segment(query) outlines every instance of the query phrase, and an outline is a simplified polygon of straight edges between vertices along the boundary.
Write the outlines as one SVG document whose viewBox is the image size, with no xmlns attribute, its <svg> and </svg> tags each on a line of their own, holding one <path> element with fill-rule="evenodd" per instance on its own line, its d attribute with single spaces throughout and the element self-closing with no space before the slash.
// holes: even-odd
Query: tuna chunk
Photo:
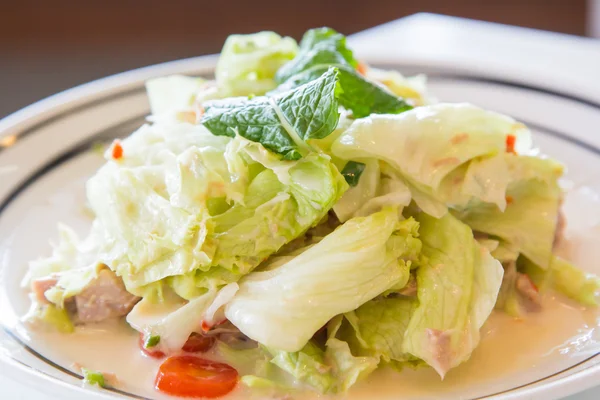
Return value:
<svg viewBox="0 0 600 400">
<path fill-rule="evenodd" d="M 538 289 L 532 281 L 530 277 L 526 275 L 521 273 L 517 273 L 517 277 L 516 281 L 515 286 L 523 301 L 522 303 L 527 311 L 532 311 L 536 312 L 541 310 L 541 297 Z"/>
<path fill-rule="evenodd" d="M 36 279 L 31 282 L 31 290 L 37 301 L 41 304 L 49 304 L 49 302 L 45 296 L 45 292 L 56 285 L 59 279 L 52 277 L 48 277 L 46 278 Z"/>
<path fill-rule="evenodd" d="M 75 300 L 78 320 L 83 323 L 96 322 L 102 321 L 114 317 L 121 317 L 127 315 L 140 298 L 131 294 L 126 290 L 122 280 L 118 277 L 109 269 L 102 269 L 94 280 L 79 294 L 75 296 Z"/>
</svg>

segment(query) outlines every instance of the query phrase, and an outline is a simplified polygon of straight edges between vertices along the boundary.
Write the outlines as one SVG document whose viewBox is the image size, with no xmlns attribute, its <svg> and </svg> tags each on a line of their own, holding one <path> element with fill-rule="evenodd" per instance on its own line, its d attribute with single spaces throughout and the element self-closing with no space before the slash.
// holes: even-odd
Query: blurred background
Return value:
<svg viewBox="0 0 600 400">
<path fill-rule="evenodd" d="M 270 30 L 299 39 L 304 31 L 312 27 L 329 25 L 347 35 L 418 12 L 431 12 L 584 36 L 600 37 L 600 0 L 419 0 L 303 0 L 299 1 L 265 0 L 244 1 L 240 0 L 216 1 L 189 0 L 0 0 L 0 118 L 46 96 L 88 81 L 119 72 L 160 62 L 218 52 L 229 33 L 248 33 L 261 30 Z"/>
</svg>

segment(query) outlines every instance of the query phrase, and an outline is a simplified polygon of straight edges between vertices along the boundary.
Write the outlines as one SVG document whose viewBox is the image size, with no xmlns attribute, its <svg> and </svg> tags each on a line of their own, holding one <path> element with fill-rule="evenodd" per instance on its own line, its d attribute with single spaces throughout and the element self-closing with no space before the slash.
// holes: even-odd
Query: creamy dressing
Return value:
<svg viewBox="0 0 600 400">
<path fill-rule="evenodd" d="M 590 356 L 600 350 L 599 314 L 597 310 L 586 310 L 564 299 L 546 295 L 543 312 L 528 315 L 526 319 L 518 320 L 500 312 L 494 312 L 482 329 L 482 340 L 469 361 L 450 371 L 443 382 L 431 368 L 412 370 L 407 368 L 400 373 L 390 369 L 378 370 L 365 381 L 352 388 L 351 393 L 341 397 L 358 400 L 396 398 L 399 392 L 403 399 L 455 397 L 458 393 L 473 393 L 469 397 L 480 396 L 511 388 L 554 373 Z M 76 333 L 69 335 L 54 333 L 30 332 L 30 341 L 35 344 L 44 344 L 43 348 L 36 346 L 44 355 L 66 367 L 76 363 L 91 369 L 116 374 L 119 380 L 118 388 L 134 393 L 155 398 L 168 398 L 153 390 L 155 375 L 161 361 L 141 355 L 138 345 L 138 334 L 123 322 L 116 324 L 106 324 L 79 328 Z M 229 400 L 248 398 L 248 392 L 241 387 L 225 398 Z M 307 394 L 303 399 L 323 397 Z"/>
<path fill-rule="evenodd" d="M 481 397 L 531 382 L 568 368 L 600 351 L 600 310 L 586 309 L 563 298 L 549 295 L 543 299 L 543 312 L 530 314 L 522 320 L 512 318 L 504 313 L 494 312 L 481 330 L 481 342 L 469 361 L 450 371 L 443 382 L 431 368 L 415 370 L 406 369 L 401 372 L 385 369 L 378 370 L 366 380 L 353 387 L 349 394 L 339 397 L 352 400 L 391 399 L 448 399 Z M 67 368 L 76 363 L 87 368 L 117 374 L 119 389 L 147 397 L 162 399 L 171 398 L 153 390 L 156 372 L 161 362 L 141 354 L 138 345 L 138 334 L 123 321 L 119 323 L 80 327 L 75 334 L 67 335 L 57 333 L 26 331 L 22 336 L 41 354 Z M 561 244 L 560 252 L 586 270 L 598 270 L 595 264 L 600 256 L 600 248 L 597 244 L 600 237 L 600 198 L 595 190 L 584 187 L 571 190 L 563 207 L 569 222 L 565 241 Z M 240 387 L 224 400 L 250 399 L 250 392 Z M 307 394 L 295 397 L 303 400 L 325 397 Z M 590 213 L 581 213 L 582 208 Z"/>
</svg>

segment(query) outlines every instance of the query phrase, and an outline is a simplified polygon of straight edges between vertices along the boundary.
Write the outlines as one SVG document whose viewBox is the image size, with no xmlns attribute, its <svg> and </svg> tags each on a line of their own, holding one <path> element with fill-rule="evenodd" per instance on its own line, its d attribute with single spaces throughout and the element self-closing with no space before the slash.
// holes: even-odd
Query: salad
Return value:
<svg viewBox="0 0 600 400">
<path fill-rule="evenodd" d="M 261 398 L 300 395 L 307 391 L 333 395 L 345 393 L 378 368 L 433 368 L 442 378 L 453 368 L 469 360 L 480 339 L 480 329 L 494 310 L 524 319 L 531 312 L 542 312 L 541 293 L 554 290 L 586 306 L 597 306 L 600 278 L 583 272 L 553 253 L 565 226 L 561 212 L 563 166 L 533 149 L 530 131 L 515 119 L 465 103 L 438 103 L 426 91 L 424 76 L 405 77 L 398 72 L 376 69 L 357 60 L 341 34 L 327 27 L 307 31 L 301 42 L 269 32 L 228 37 L 212 80 L 177 75 L 153 79 L 146 83 L 151 112 L 147 123 L 124 140 L 115 140 L 105 152 L 106 162 L 86 184 L 87 200 L 94 217 L 88 237 L 80 238 L 70 227 L 59 225 L 60 239 L 50 256 L 31 262 L 27 278 L 33 305 L 24 319 L 33 327 L 71 333 L 83 325 L 123 318 L 139 335 L 139 345 L 144 355 L 162 360 L 155 379 L 156 390 L 174 396 L 210 398 L 245 389 Z M 108 380 L 101 371 L 81 370 L 88 383 L 104 386 Z"/>
</svg>

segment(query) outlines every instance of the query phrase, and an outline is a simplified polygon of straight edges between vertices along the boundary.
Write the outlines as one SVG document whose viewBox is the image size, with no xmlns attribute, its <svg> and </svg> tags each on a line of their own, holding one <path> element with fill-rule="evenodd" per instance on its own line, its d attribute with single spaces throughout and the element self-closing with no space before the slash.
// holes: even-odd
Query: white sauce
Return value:
<svg viewBox="0 0 600 400">
<path fill-rule="evenodd" d="M 379 370 L 363 382 L 354 387 L 346 398 L 359 400 L 397 398 L 397 393 L 402 393 L 402 400 L 426 397 L 439 398 L 443 395 L 453 398 L 452 393 L 483 395 L 503 390 L 538 379 L 565 368 L 600 350 L 599 314 L 597 310 L 586 310 L 566 300 L 548 296 L 544 300 L 544 309 L 542 313 L 530 314 L 525 320 L 518 320 L 495 311 L 483 327 L 481 343 L 468 362 L 450 371 L 443 382 L 430 368 L 416 370 L 406 369 L 399 373 L 392 370 Z M 70 335 L 51 333 L 30 332 L 32 343 L 43 343 L 51 345 L 44 348 L 43 354 L 67 367 L 76 362 L 87 368 L 116 374 L 119 380 L 119 388 L 141 395 L 162 398 L 153 388 L 153 383 L 160 361 L 142 355 L 138 346 L 138 335 L 124 323 L 84 327 Z M 232 393 L 226 399 L 246 399 L 249 393 L 242 389 Z M 306 399 L 320 397 L 307 395 Z"/>
<path fill-rule="evenodd" d="M 472 398 L 491 394 L 531 382 L 567 368 L 600 351 L 600 310 L 584 308 L 567 300 L 548 295 L 544 300 L 543 312 L 528 315 L 526 319 L 518 320 L 501 313 L 494 312 L 482 329 L 482 340 L 469 361 L 450 371 L 443 382 L 432 369 L 405 370 L 400 373 L 387 369 L 378 370 L 365 381 L 358 384 L 343 398 L 355 400 L 388 399 L 441 399 Z M 91 369 L 117 374 L 120 389 L 153 398 L 171 398 L 160 394 L 153 389 L 155 375 L 161 361 L 143 356 L 138 347 L 138 334 L 123 322 L 116 325 L 87 326 L 70 335 L 54 333 L 28 332 L 30 343 L 45 356 L 66 367 L 76 363 Z M 593 190 L 579 188 L 570 192 L 563 206 L 569 220 L 567 239 L 561 246 L 561 253 L 568 253 L 572 261 L 588 270 L 593 270 L 600 255 L 600 248 L 597 244 L 600 237 L 600 200 Z M 246 399 L 250 397 L 246 389 L 238 388 L 225 400 Z M 319 398 L 324 396 L 307 395 L 302 399 Z M 590 214 L 577 213 L 578 209 L 590 210 Z"/>
</svg>

